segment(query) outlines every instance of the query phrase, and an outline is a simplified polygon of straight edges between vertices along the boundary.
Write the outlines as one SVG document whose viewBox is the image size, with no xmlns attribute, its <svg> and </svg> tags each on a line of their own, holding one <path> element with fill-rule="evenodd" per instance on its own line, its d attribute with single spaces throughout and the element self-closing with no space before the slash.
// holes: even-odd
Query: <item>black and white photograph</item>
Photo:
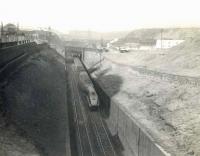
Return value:
<svg viewBox="0 0 200 156">
<path fill-rule="evenodd" d="M 15 0 L 0 0 L 0 156 L 200 156 L 200 1 L 196 0 Z"/>
</svg>

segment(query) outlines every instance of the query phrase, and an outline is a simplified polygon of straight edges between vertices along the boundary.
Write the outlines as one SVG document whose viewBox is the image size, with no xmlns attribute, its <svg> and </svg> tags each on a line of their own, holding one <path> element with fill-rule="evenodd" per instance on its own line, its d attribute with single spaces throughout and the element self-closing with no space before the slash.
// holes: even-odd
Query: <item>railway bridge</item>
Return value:
<svg viewBox="0 0 200 156">
<path fill-rule="evenodd" d="M 82 47 L 72 46 L 65 46 L 65 53 L 66 55 L 70 54 L 72 56 L 78 57 L 82 60 L 84 60 L 85 56 L 85 51 L 102 52 L 100 51 L 102 50 L 95 48 Z"/>
</svg>

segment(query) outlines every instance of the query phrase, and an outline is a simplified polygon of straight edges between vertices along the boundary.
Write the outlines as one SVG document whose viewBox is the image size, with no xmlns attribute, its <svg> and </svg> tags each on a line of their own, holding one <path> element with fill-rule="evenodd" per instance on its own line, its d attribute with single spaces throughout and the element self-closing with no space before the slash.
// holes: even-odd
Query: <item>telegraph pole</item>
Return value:
<svg viewBox="0 0 200 156">
<path fill-rule="evenodd" d="M 88 47 L 92 47 L 91 42 L 91 32 L 89 28 L 87 33 L 88 37 Z"/>
<path fill-rule="evenodd" d="M 17 41 L 17 45 L 19 40 L 19 38 L 18 40 L 19 30 L 19 23 L 17 23 L 17 33 L 16 31 L 17 35 L 16 33 Z"/>
<path fill-rule="evenodd" d="M 49 25 L 48 29 L 49 33 L 48 37 L 49 45 L 51 42 L 51 27 Z"/>
<path fill-rule="evenodd" d="M 0 38 L 0 42 L 2 42 L 3 30 L 3 22 L 1 22 L 1 27 Z"/>
<path fill-rule="evenodd" d="M 1 26 L 0 37 L 0 41 L 1 41 L 2 29 L 2 23 L 1 21 Z"/>
<path fill-rule="evenodd" d="M 163 29 L 161 29 L 161 37 L 160 35 L 161 39 L 160 37 L 161 43 L 161 50 L 163 47 L 162 43 L 163 37 Z"/>
<path fill-rule="evenodd" d="M 103 47 L 103 37 L 101 35 L 101 42 L 100 55 L 100 67 L 102 64 L 102 60 L 101 62 L 102 57 Z"/>
</svg>

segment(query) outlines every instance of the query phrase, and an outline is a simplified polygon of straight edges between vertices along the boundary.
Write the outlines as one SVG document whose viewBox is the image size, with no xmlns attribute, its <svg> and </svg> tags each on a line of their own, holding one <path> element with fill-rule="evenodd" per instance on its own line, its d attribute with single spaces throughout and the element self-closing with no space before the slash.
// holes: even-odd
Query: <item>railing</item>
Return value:
<svg viewBox="0 0 200 156">
<path fill-rule="evenodd" d="M 32 42 L 29 40 L 21 40 L 21 41 L 7 42 L 1 42 L 0 45 L 0 49 L 3 48 L 9 47 L 12 46 L 24 44 Z"/>
</svg>

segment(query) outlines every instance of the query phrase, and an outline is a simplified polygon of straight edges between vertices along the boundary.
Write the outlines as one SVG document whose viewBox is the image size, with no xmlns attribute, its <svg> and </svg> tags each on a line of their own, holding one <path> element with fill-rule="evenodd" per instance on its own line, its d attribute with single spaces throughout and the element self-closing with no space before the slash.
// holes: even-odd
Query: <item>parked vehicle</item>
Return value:
<svg viewBox="0 0 200 156">
<path fill-rule="evenodd" d="M 119 50 L 122 54 L 123 53 L 129 52 L 129 49 L 124 47 L 120 47 Z"/>
</svg>

